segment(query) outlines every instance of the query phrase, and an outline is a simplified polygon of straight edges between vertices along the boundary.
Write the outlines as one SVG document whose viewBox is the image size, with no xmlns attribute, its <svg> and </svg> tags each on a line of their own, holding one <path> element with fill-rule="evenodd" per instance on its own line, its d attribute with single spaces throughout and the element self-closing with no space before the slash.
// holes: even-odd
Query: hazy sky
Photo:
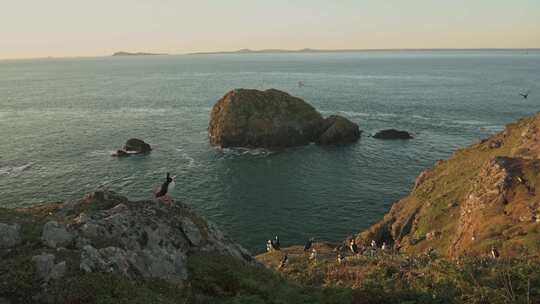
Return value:
<svg viewBox="0 0 540 304">
<path fill-rule="evenodd" d="M 333 49 L 344 48 L 540 48 L 540 0 L 299 0 L 273 0 L 269 1 L 247 0 L 16 0 L 0 0 L 0 58 L 107 55 L 120 50 L 177 53 L 199 51 L 276 48 L 290 49 L 309 48 Z"/>
</svg>

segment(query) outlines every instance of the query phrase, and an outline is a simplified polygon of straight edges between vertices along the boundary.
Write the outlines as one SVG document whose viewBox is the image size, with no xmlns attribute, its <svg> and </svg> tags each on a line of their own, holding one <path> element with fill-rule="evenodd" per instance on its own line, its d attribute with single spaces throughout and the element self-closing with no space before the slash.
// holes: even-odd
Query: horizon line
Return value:
<svg viewBox="0 0 540 304">
<path fill-rule="evenodd" d="M 245 54 L 278 53 L 335 53 L 374 52 L 410 51 L 414 52 L 417 51 L 540 51 L 540 47 L 524 48 L 507 48 L 488 47 L 484 48 L 372 48 L 350 49 L 318 49 L 314 48 L 292 49 L 251 49 L 247 48 L 229 51 L 203 51 L 180 53 L 157 53 L 146 56 L 147 57 L 166 56 L 181 56 L 204 55 L 233 54 Z M 111 57 L 116 53 L 124 51 L 118 51 L 107 55 L 100 55 L 46 56 L 29 57 L 7 58 L 0 58 L 0 61 L 35 60 L 60 59 L 94 58 Z M 134 56 L 124 56 L 127 57 L 140 57 L 146 55 L 136 55 Z M 126 52 L 129 53 L 137 53 L 140 51 L 135 51 L 133 52 Z M 124 57 L 122 56 L 114 56 L 117 57 Z"/>
</svg>

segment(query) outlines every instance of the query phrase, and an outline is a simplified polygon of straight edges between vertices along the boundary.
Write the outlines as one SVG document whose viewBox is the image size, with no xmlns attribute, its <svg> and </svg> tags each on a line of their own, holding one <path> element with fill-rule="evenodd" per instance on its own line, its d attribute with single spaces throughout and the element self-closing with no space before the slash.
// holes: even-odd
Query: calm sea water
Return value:
<svg viewBox="0 0 540 304">
<path fill-rule="evenodd" d="M 507 123 L 540 110 L 540 51 L 427 52 L 382 52 L 315 54 L 282 54 L 128 57 L 0 61 L 0 207 L 17 207 L 81 197 L 84 193 L 106 186 L 133 199 L 148 199 L 167 171 L 178 175 L 174 197 L 192 204 L 202 214 L 217 223 L 236 240 L 255 252 L 263 251 L 266 239 L 278 233 L 285 245 L 301 243 L 313 235 L 320 240 L 338 240 L 367 227 L 380 219 L 393 203 L 409 192 L 418 173 L 440 159 L 446 158 L 455 150 L 498 131 Z M 323 147 L 312 145 L 276 153 L 260 150 L 241 151 L 237 150 L 220 151 L 207 144 L 207 128 L 211 106 L 229 90 L 235 88 L 280 89 L 305 99 L 325 115 L 339 113 L 358 123 L 365 134 L 357 144 L 344 147 Z M 156 148 L 150 156 L 116 159 L 109 155 L 131 137 L 140 137 Z M 366 136 L 380 129 L 393 127 L 414 132 L 417 138 L 410 141 L 380 141 Z M 517 93 L 531 90 L 529 99 L 523 101 Z M 299 89 L 296 83 L 301 80 L 306 86 Z"/>
</svg>

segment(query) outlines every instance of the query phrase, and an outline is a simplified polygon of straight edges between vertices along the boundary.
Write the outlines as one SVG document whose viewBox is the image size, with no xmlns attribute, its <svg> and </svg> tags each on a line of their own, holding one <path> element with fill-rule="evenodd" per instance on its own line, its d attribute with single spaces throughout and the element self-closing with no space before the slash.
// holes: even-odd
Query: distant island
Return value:
<svg viewBox="0 0 540 304">
<path fill-rule="evenodd" d="M 540 49 L 530 48 L 532 49 L 518 49 L 496 48 L 482 48 L 476 49 L 472 48 L 458 49 L 454 49 L 450 48 L 446 49 L 315 49 L 307 48 L 295 50 L 277 49 L 271 49 L 253 50 L 245 48 L 240 50 L 232 51 L 199 52 L 189 53 L 186 55 L 204 55 L 227 54 L 254 54 L 277 53 L 344 53 L 367 52 L 371 52 L 375 51 L 379 52 L 384 51 L 450 51 L 521 51 L 535 51 Z"/>
<path fill-rule="evenodd" d="M 121 51 L 122 52 L 117 52 L 112 55 L 113 56 L 149 56 L 162 55 L 166 55 L 168 54 L 162 53 L 155 53 L 137 52 L 133 53 L 129 52 L 125 52 Z"/>
</svg>

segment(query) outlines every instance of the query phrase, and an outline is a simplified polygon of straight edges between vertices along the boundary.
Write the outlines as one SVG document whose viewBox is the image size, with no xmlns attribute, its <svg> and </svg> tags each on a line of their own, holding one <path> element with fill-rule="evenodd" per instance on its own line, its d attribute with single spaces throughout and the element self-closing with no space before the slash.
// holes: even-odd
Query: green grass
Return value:
<svg viewBox="0 0 540 304">
<path fill-rule="evenodd" d="M 494 259 L 475 257 L 452 259 L 436 256 L 421 255 L 413 256 L 379 253 L 373 257 L 360 255 L 347 257 L 346 262 L 340 266 L 335 260 L 336 253 L 327 246 L 317 244 L 317 249 L 319 258 L 317 262 L 309 261 L 299 246 L 283 249 L 288 253 L 290 264 L 279 272 L 291 282 L 312 288 L 329 289 L 338 288 L 349 289 L 352 302 L 343 303 L 500 303 L 540 303 L 540 260 L 532 258 L 510 259 Z M 274 270 L 284 252 L 265 253 L 256 258 Z"/>
</svg>

